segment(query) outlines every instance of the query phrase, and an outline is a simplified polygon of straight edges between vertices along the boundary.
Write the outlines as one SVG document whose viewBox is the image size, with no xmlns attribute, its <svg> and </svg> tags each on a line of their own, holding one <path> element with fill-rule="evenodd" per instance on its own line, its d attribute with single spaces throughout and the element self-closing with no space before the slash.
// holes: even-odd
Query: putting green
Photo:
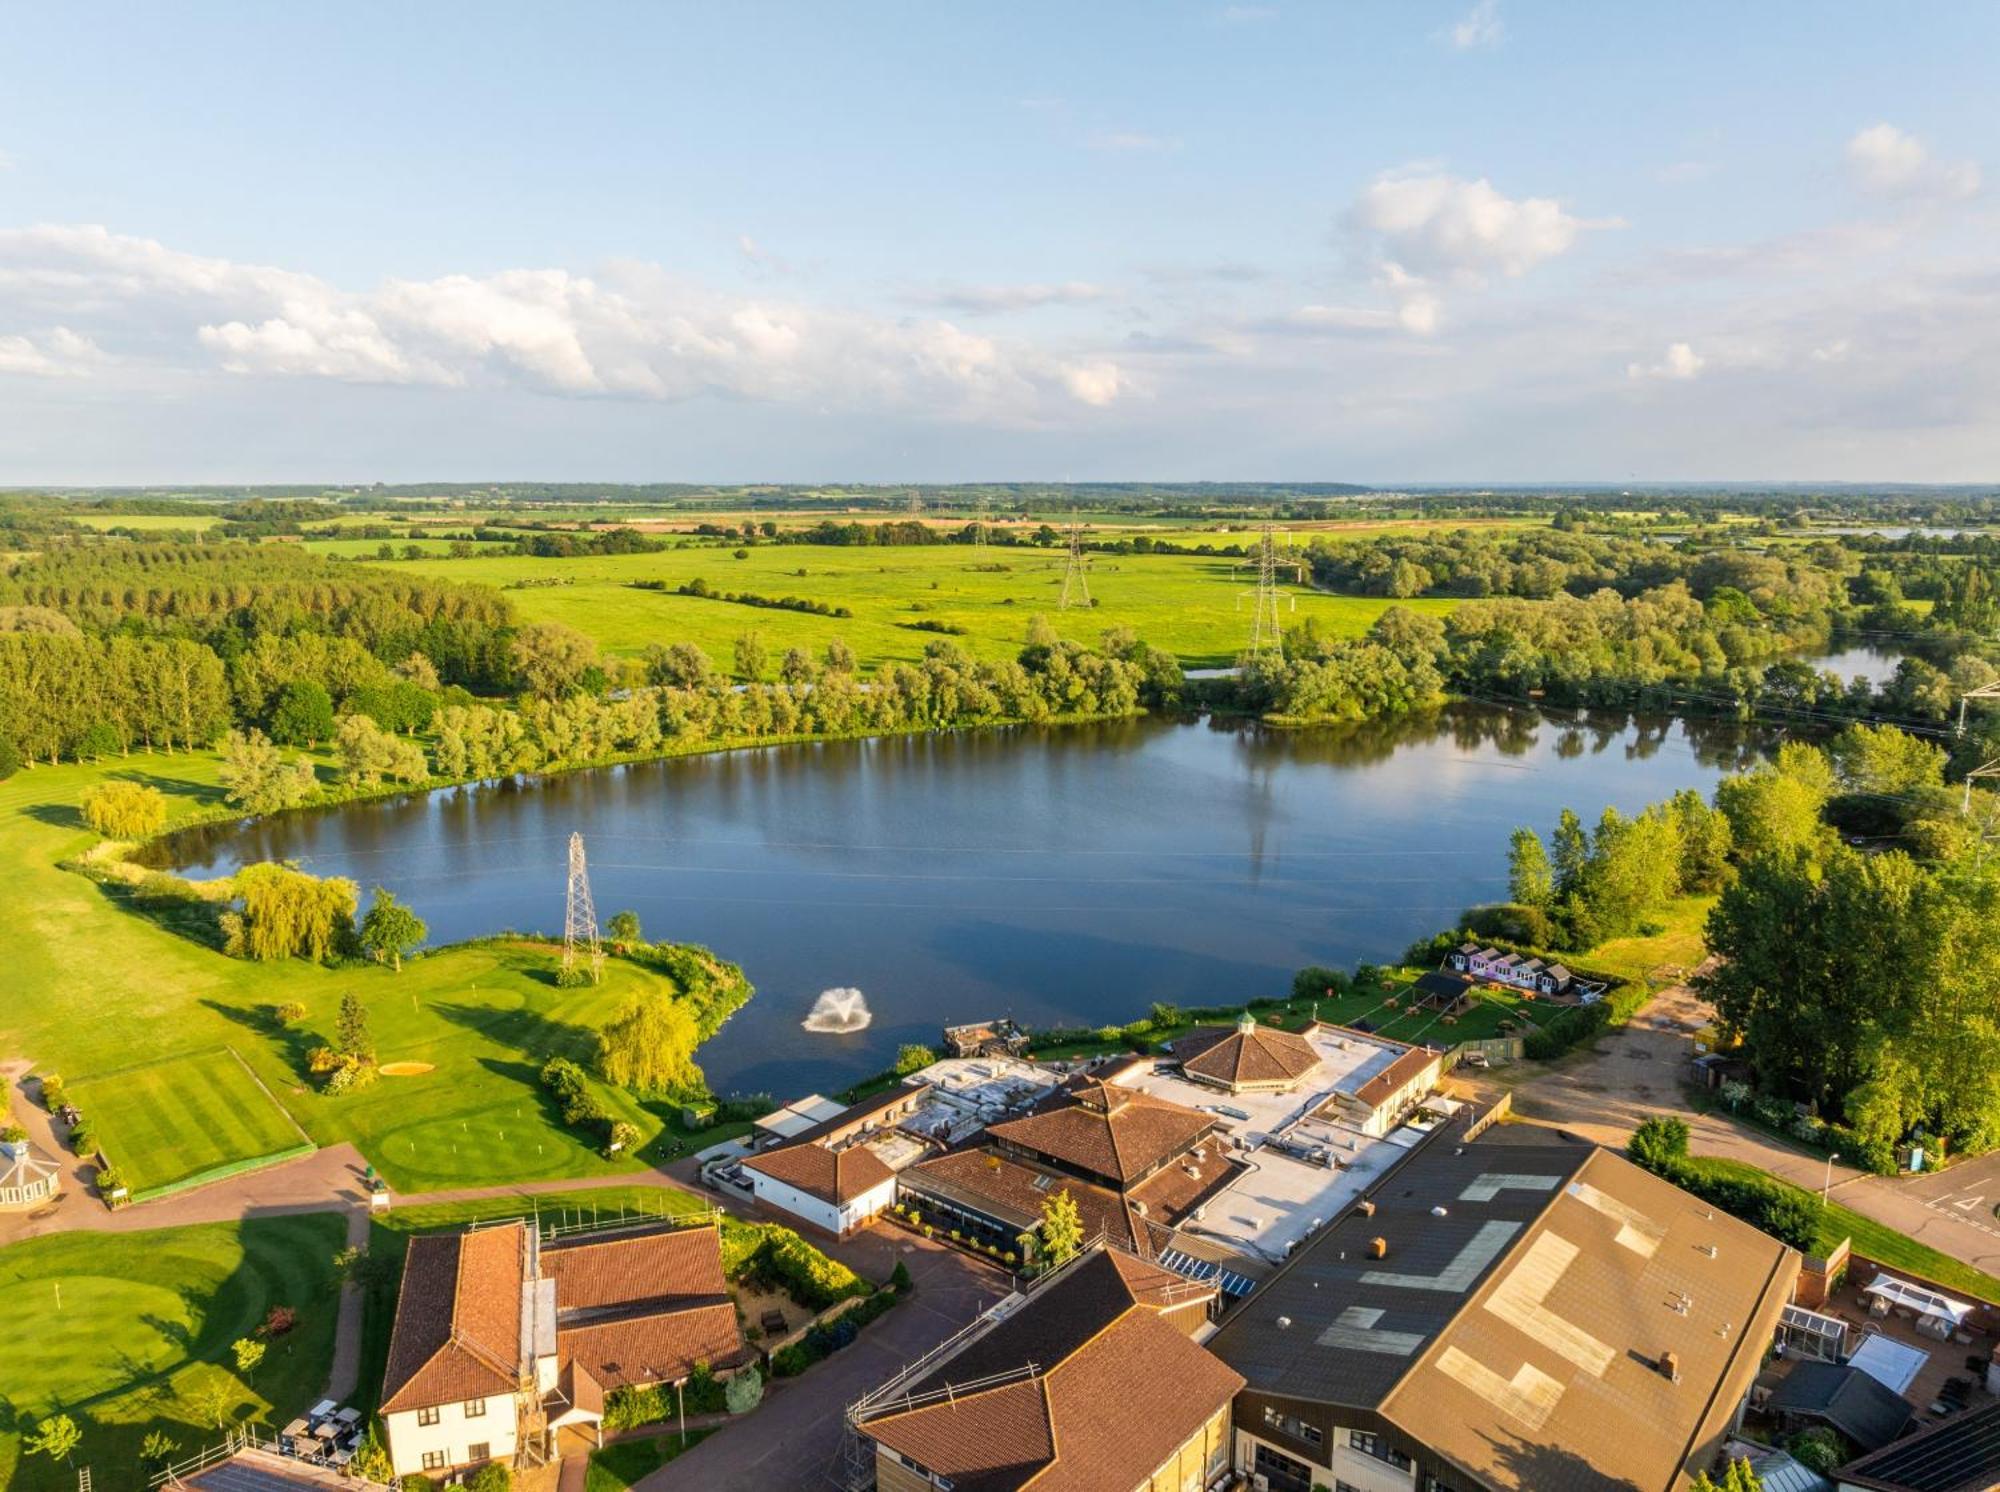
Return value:
<svg viewBox="0 0 2000 1492">
<path fill-rule="evenodd" d="M 490 1109 L 426 1119 L 378 1134 L 371 1147 L 383 1166 L 424 1175 L 430 1185 L 508 1179 L 541 1179 L 574 1175 L 596 1157 L 593 1151 L 541 1119 L 538 1109 L 531 1105 L 525 1115 L 497 1117 Z"/>
<path fill-rule="evenodd" d="M 200 1336 L 201 1316 L 176 1290 L 166 1285 L 107 1275 L 83 1274 L 22 1280 L 0 1286 L 0 1362 L 5 1362 L 9 1397 L 17 1408 L 33 1415 L 92 1396 L 132 1387 L 165 1371 L 182 1357 L 185 1343 Z M 89 1330 L 87 1323 L 123 1322 L 116 1333 Z"/>
<path fill-rule="evenodd" d="M 70 1097 L 96 1128 L 98 1145 L 135 1194 L 219 1168 L 278 1154 L 305 1143 L 298 1128 L 231 1050 L 220 1048 L 175 1056 L 70 1084 Z"/>
</svg>

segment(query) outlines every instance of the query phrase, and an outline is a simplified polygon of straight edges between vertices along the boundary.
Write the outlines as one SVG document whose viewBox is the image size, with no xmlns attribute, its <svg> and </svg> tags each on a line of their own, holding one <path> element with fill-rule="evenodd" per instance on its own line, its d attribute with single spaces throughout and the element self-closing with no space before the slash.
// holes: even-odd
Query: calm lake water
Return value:
<svg viewBox="0 0 2000 1492">
<path fill-rule="evenodd" d="M 168 848 L 175 864 L 209 873 L 272 857 L 390 887 L 421 912 L 438 942 L 509 929 L 561 931 L 568 833 L 584 833 L 600 922 L 621 907 L 638 911 L 648 937 L 699 942 L 742 964 L 759 993 L 700 1054 L 717 1092 L 831 1090 L 888 1064 L 902 1041 L 935 1042 L 940 1024 L 1007 1013 L 1036 1026 L 1132 1020 L 1157 999 L 1205 1005 L 1285 992 L 1299 966 L 1388 959 L 1471 904 L 1504 896 L 1506 839 L 1517 824 L 1548 829 L 1566 804 L 1592 819 L 1609 803 L 1629 812 L 1689 785 L 1703 790 L 1758 753 L 1758 739 L 1731 725 L 1454 706 L 1432 717 L 1285 733 L 1242 724 L 1149 719 L 1054 729 L 1021 728 L 762 749 L 464 788 L 185 835 Z M 857 986 L 875 1013 L 871 1027 L 853 1035 L 810 1034 L 799 1025 L 819 991 Z"/>
</svg>

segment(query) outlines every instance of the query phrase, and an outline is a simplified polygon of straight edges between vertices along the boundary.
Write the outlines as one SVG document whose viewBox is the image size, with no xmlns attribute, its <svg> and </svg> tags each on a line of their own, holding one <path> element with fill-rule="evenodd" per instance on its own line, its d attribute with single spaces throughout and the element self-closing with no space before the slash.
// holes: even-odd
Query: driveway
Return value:
<svg viewBox="0 0 2000 1492">
<path fill-rule="evenodd" d="M 846 1406 L 962 1328 L 1011 1289 L 1008 1276 L 957 1251 L 881 1225 L 856 1239 L 902 1258 L 917 1285 L 914 1294 L 864 1330 L 855 1343 L 817 1364 L 800 1377 L 773 1385 L 763 1405 L 749 1418 L 720 1430 L 686 1454 L 635 1485 L 644 1492 L 699 1489 L 703 1492 L 784 1492 L 788 1489 L 827 1489 L 827 1474 L 841 1443 Z"/>
<path fill-rule="evenodd" d="M 1687 1121 L 1693 1153 L 1745 1161 L 1815 1193 L 1831 1182 L 1831 1194 L 1846 1206 L 1988 1274 L 2000 1275 L 2000 1152 L 1925 1176 L 1886 1179 L 1857 1171 L 1734 1121 L 1721 1109 L 1699 1114 L 1688 1106 L 1684 1084 L 1695 1031 L 1710 1021 L 1710 1008 L 1685 984 L 1666 988 L 1625 1026 L 1608 1031 L 1595 1043 L 1548 1068 L 1526 1063 L 1494 1071 L 1481 1086 L 1489 1092 L 1512 1089 L 1516 1114 L 1618 1149 L 1643 1119 L 1668 1112 Z"/>
</svg>

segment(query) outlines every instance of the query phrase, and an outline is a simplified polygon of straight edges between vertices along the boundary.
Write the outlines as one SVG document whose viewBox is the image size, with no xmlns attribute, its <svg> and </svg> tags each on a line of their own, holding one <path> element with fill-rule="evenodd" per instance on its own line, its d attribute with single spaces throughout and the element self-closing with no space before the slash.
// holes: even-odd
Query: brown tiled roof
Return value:
<svg viewBox="0 0 2000 1492">
<path fill-rule="evenodd" d="M 524 1231 L 519 1223 L 466 1233 L 413 1236 L 408 1246 L 385 1373 L 382 1411 L 387 1413 L 514 1391 L 519 1370 Z"/>
<path fill-rule="evenodd" d="M 836 1151 L 810 1141 L 797 1141 L 744 1159 L 743 1166 L 837 1206 L 893 1178 L 895 1172 L 863 1144 Z"/>
<path fill-rule="evenodd" d="M 1441 1054 L 1420 1046 L 1406 1050 L 1386 1067 L 1355 1089 L 1355 1097 L 1361 1103 L 1372 1109 L 1391 1098 L 1396 1092 L 1418 1076 L 1427 1066 L 1438 1061 Z"/>
<path fill-rule="evenodd" d="M 1187 1073 L 1229 1086 L 1294 1081 L 1313 1071 L 1321 1060 L 1311 1042 L 1302 1036 L 1269 1027 L 1254 1024 L 1227 1029 L 1213 1028 L 1194 1032 L 1174 1043 L 1172 1049 Z"/>
<path fill-rule="evenodd" d="M 949 1153 L 914 1165 L 903 1173 L 906 1180 L 936 1185 L 941 1192 L 957 1192 L 974 1200 L 974 1204 L 1025 1231 L 1038 1223 L 1043 1205 L 1049 1197 L 1066 1191 L 1076 1203 L 1086 1239 L 1102 1233 L 1112 1241 L 1131 1248 L 1136 1243 L 1127 1204 L 1119 1193 L 1045 1168 L 987 1152 L 968 1150 Z"/>
<path fill-rule="evenodd" d="M 733 1303 L 726 1301 L 654 1313 L 624 1316 L 573 1327 L 558 1327 L 557 1342 L 558 1358 L 583 1369 L 604 1388 L 674 1381 L 686 1377 L 698 1360 L 718 1366 L 731 1361 L 744 1349 Z"/>
<path fill-rule="evenodd" d="M 563 1367 L 559 1380 L 559 1390 L 572 1408 L 590 1414 L 601 1414 L 604 1400 L 603 1388 L 589 1371 L 573 1359 Z"/>
<path fill-rule="evenodd" d="M 1058 1096 L 1058 1101 L 1023 1117 L 991 1126 L 988 1133 L 1021 1147 L 1080 1168 L 1121 1186 L 1147 1173 L 1166 1160 L 1191 1147 L 1215 1126 L 1214 1117 L 1135 1090 L 1101 1082 L 1087 1081 Z"/>
<path fill-rule="evenodd" d="M 553 1279 L 560 1313 L 629 1306 L 676 1297 L 723 1297 L 727 1292 L 715 1227 L 682 1228 L 609 1238 L 580 1238 L 546 1243 L 540 1252 L 543 1277 Z"/>
<path fill-rule="evenodd" d="M 1013 1372 L 1011 1380 L 883 1414 L 864 1423 L 865 1434 L 953 1480 L 965 1492 L 1095 1492 L 1138 1485 L 1228 1401 L 1245 1382 L 1148 1307 L 1175 1277 L 1110 1250 L 1093 1255 L 915 1386 L 917 1394 Z"/>
</svg>

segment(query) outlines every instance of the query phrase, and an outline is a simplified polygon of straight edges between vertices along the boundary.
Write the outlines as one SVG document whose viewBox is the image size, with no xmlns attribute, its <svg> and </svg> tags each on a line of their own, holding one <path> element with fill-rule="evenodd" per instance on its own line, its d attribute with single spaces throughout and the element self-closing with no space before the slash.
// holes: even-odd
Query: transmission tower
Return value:
<svg viewBox="0 0 2000 1492">
<path fill-rule="evenodd" d="M 1092 604 L 1088 588 L 1082 540 L 1082 526 L 1073 516 L 1068 529 L 1068 552 L 1062 587 L 1059 609 L 1068 610 L 1073 604 L 1088 607 Z"/>
<path fill-rule="evenodd" d="M 590 982 L 601 983 L 604 956 L 599 939 L 587 869 L 583 837 L 580 832 L 573 832 L 569 839 L 566 914 L 562 967 L 563 975 L 573 977 L 578 966 L 580 954 L 588 957 Z"/>
<path fill-rule="evenodd" d="M 912 516 L 920 517 L 924 511 L 924 503 L 919 489 L 913 488 L 909 490 L 907 509 Z"/>
<path fill-rule="evenodd" d="M 987 546 L 987 523 L 986 519 L 988 500 L 983 496 L 977 498 L 973 522 L 974 534 L 973 539 L 974 547 L 982 549 Z"/>
<path fill-rule="evenodd" d="M 1278 552 L 1274 525 L 1267 521 L 1263 527 L 1257 553 L 1258 577 L 1255 589 L 1244 593 L 1254 603 L 1249 653 L 1255 655 L 1268 650 L 1281 650 L 1280 592 L 1278 588 Z"/>
</svg>

